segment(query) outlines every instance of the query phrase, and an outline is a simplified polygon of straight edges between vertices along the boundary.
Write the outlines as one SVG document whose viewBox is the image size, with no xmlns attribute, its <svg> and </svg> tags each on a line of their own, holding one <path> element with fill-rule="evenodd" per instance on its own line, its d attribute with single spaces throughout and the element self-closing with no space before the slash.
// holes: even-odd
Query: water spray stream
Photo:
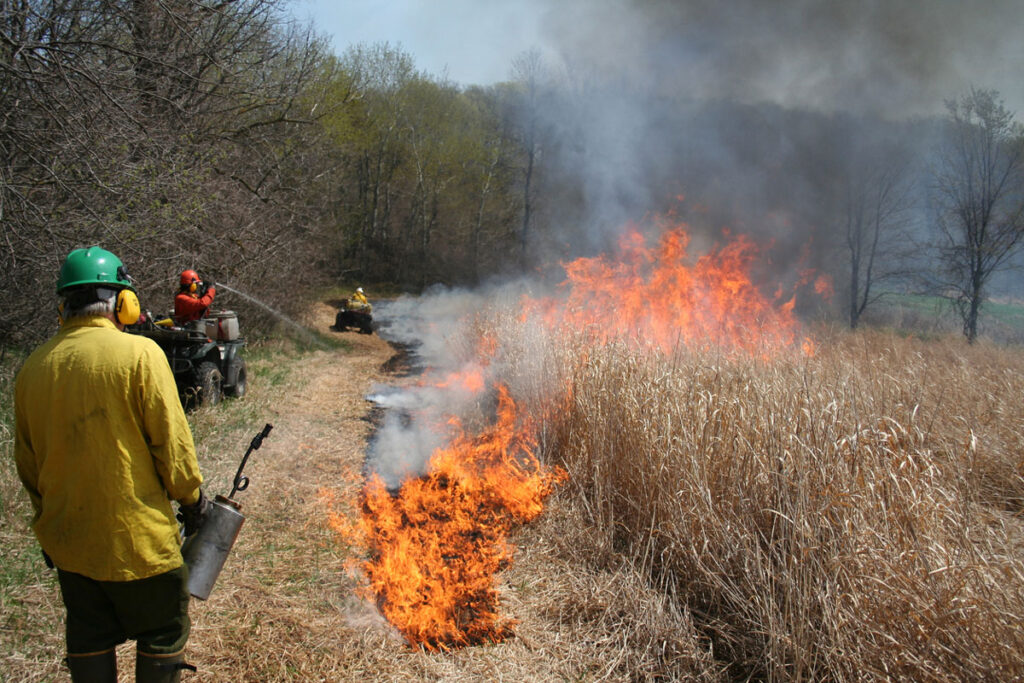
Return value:
<svg viewBox="0 0 1024 683">
<path fill-rule="evenodd" d="M 309 329 L 305 326 L 295 321 L 276 309 L 257 299 L 222 282 L 214 282 L 216 287 L 225 289 L 240 296 L 265 310 L 281 321 L 289 325 L 299 331 L 304 338 L 322 348 L 326 345 Z"/>
</svg>

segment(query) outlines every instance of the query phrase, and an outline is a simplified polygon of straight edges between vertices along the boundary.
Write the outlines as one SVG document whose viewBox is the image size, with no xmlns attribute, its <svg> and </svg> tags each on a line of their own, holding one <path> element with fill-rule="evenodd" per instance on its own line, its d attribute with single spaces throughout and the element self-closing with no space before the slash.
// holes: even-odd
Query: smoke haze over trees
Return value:
<svg viewBox="0 0 1024 683">
<path fill-rule="evenodd" d="M 935 183 L 938 212 L 936 221 L 943 236 L 940 255 L 944 277 L 941 282 L 953 291 L 965 335 L 972 343 L 978 334 L 978 316 L 993 274 L 1016 253 L 1024 232 L 1024 130 L 993 92 L 973 89 L 969 94 L 948 103 L 951 118 L 947 143 L 941 155 Z"/>
<path fill-rule="evenodd" d="M 46 3 L 3 3 L 0 51 L 0 217 L 3 223 L 0 286 L 9 304 L 0 315 L 0 335 L 6 341 L 38 339 L 54 329 L 47 304 L 61 259 L 73 248 L 97 242 L 119 254 L 140 284 L 143 305 L 157 311 L 170 307 L 176 272 L 191 266 L 288 312 L 323 285 L 358 280 L 418 289 L 436 282 L 469 285 L 609 249 L 629 221 L 671 211 L 688 224 L 698 251 L 723 239 L 723 230 L 748 234 L 768 246 L 763 286 L 792 283 L 809 266 L 835 276 L 837 314 L 854 325 L 884 291 L 915 291 L 942 264 L 925 249 L 939 237 L 930 189 L 942 139 L 943 102 L 977 87 L 1001 87 L 1010 108 L 1024 96 L 1007 74 L 1019 72 L 1024 56 L 1014 31 L 1023 13 L 1015 2 L 993 2 L 980 9 L 953 2 L 826 3 L 801 0 L 773 4 L 654 1 L 609 2 L 598 13 L 589 2 L 535 3 L 546 43 L 509 64 L 509 80 L 487 85 L 463 85 L 418 70 L 415 56 L 391 44 L 358 44 L 333 56 L 317 34 L 291 21 L 284 0 L 206 3 Z M 1017 281 L 994 276 L 987 294 L 1019 295 Z"/>
</svg>

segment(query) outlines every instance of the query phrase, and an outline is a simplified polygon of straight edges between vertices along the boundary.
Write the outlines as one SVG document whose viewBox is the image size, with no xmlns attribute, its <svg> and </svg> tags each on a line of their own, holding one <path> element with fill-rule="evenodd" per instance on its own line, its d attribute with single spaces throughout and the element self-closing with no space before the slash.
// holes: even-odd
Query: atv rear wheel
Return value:
<svg viewBox="0 0 1024 683">
<path fill-rule="evenodd" d="M 211 362 L 202 362 L 197 369 L 197 403 L 200 405 L 207 405 L 214 406 L 220 403 L 223 393 L 223 377 L 219 369 L 215 363 Z"/>
<path fill-rule="evenodd" d="M 230 397 L 236 398 L 240 398 L 244 396 L 247 390 L 247 371 L 246 364 L 244 359 L 238 359 L 238 364 L 235 382 L 232 386 L 225 387 L 225 394 Z"/>
</svg>

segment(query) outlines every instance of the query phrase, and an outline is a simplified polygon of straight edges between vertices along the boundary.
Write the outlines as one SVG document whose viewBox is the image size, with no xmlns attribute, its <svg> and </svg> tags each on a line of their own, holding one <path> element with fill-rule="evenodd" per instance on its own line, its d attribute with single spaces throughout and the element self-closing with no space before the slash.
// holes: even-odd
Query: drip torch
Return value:
<svg viewBox="0 0 1024 683">
<path fill-rule="evenodd" d="M 218 494 L 211 504 L 205 521 L 199 531 L 186 539 L 181 547 L 182 556 L 189 570 L 188 589 L 192 596 L 204 600 L 208 598 L 240 531 L 245 518 L 240 511 L 240 504 L 233 499 L 236 493 L 248 489 L 249 479 L 242 472 L 251 453 L 261 447 L 263 439 L 271 432 L 272 425 L 268 423 L 252 440 L 236 472 L 231 493 L 226 497 Z"/>
</svg>

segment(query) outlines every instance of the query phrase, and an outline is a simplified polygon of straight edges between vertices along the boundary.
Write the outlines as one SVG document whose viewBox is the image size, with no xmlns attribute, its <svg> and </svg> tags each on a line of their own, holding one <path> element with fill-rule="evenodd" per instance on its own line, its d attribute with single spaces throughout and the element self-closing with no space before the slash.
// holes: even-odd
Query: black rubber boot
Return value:
<svg viewBox="0 0 1024 683">
<path fill-rule="evenodd" d="M 112 649 L 104 652 L 82 655 L 67 654 L 66 660 L 73 683 L 117 683 L 117 666 L 116 651 Z"/>
<path fill-rule="evenodd" d="M 185 663 L 183 651 L 167 655 L 154 655 L 141 652 L 137 652 L 136 663 L 136 683 L 179 683 L 181 676 L 181 670 L 186 669 L 195 672 L 195 667 Z"/>
</svg>

